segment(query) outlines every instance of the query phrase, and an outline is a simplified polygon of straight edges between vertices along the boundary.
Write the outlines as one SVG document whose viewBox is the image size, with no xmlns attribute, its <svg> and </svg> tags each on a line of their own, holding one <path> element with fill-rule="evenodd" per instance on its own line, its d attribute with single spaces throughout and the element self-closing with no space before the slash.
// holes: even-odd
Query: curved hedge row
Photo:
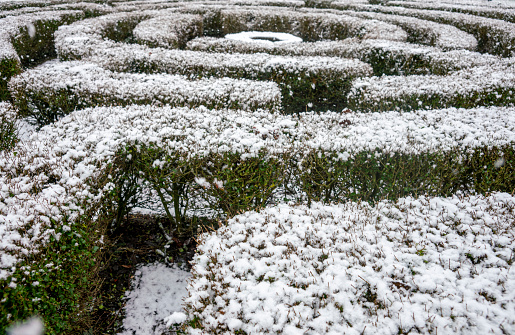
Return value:
<svg viewBox="0 0 515 335">
<path fill-rule="evenodd" d="M 277 84 L 269 82 L 260 82 L 248 80 L 237 80 L 228 78 L 189 80 L 185 76 L 158 74 L 150 75 L 118 73 L 105 70 L 94 64 L 75 61 L 50 63 L 25 72 L 10 81 L 9 88 L 20 117 L 31 117 L 41 126 L 51 123 L 75 110 L 95 106 L 122 106 L 134 104 L 184 106 L 191 107 L 204 106 L 215 109 L 225 108 L 253 110 L 264 109 L 274 113 L 282 110 L 281 93 Z"/>
<path fill-rule="evenodd" d="M 134 38 L 140 43 L 146 44 L 152 47 L 177 48 L 183 48 L 188 41 L 203 34 L 203 18 L 199 15 L 193 15 L 172 13 L 168 13 L 151 19 L 140 22 L 133 30 Z"/>
<path fill-rule="evenodd" d="M 300 334 L 305 332 L 358 334 L 367 331 L 378 334 L 419 333 L 440 333 L 481 334 L 485 332 L 508 333 L 515 331 L 515 320 L 511 311 L 515 306 L 511 293 L 515 279 L 511 270 L 515 213 L 515 198 L 505 193 L 495 193 L 488 197 L 480 196 L 441 198 L 426 197 L 401 199 L 396 203 L 382 202 L 373 207 L 358 202 L 330 206 L 320 203 L 304 206 L 280 205 L 267 208 L 259 212 L 249 212 L 236 216 L 216 232 L 203 235 L 193 265 L 193 278 L 188 287 L 189 296 L 185 300 L 186 314 L 177 313 L 167 318 L 168 326 L 183 322 L 187 334 L 279 333 Z"/>
<path fill-rule="evenodd" d="M 438 10 L 463 13 L 468 14 L 487 17 L 511 22 L 515 24 L 515 14 L 512 6 L 510 9 L 509 5 L 505 7 L 501 4 L 498 3 L 492 6 L 488 6 L 488 3 L 482 3 L 481 6 L 477 5 L 471 5 L 461 6 L 456 4 L 446 3 L 434 3 L 403 1 L 388 1 L 387 6 L 398 6 L 410 8 L 423 9 Z"/>
<path fill-rule="evenodd" d="M 84 12 L 76 10 L 74 11 L 53 11 L 37 13 L 8 17 L 0 19 L 0 97 L 0 101 L 8 100 L 7 83 L 11 77 L 21 72 L 23 67 L 25 67 L 32 63 L 44 60 L 55 55 L 55 50 L 53 46 L 53 34 L 57 29 L 58 26 L 75 21 L 84 17 Z"/>
<path fill-rule="evenodd" d="M 370 66 L 357 60 L 326 57 L 270 57 L 264 54 L 247 55 L 241 54 L 217 54 L 191 51 L 171 50 L 133 45 L 126 45 L 114 42 L 107 41 L 100 44 L 94 43 L 88 46 L 89 50 L 82 58 L 112 71 L 144 73 L 165 73 L 185 75 L 191 78 L 216 77 L 228 77 L 238 79 L 263 80 L 276 82 L 281 90 L 283 102 L 283 111 L 287 113 L 298 113 L 304 111 L 309 107 L 315 110 L 340 109 L 346 105 L 346 95 L 354 78 L 372 73 Z M 62 59 L 75 59 L 80 57 L 77 53 L 71 52 L 63 30 L 63 35 L 56 34 L 57 51 Z"/>
<path fill-rule="evenodd" d="M 502 65 L 477 67 L 461 70 L 446 76 L 405 76 L 374 77 L 355 81 L 348 100 L 349 108 L 373 111 L 396 110 L 415 110 L 421 108 L 428 108 L 435 109 L 453 106 L 465 108 L 470 108 L 478 106 L 509 106 L 514 104 L 515 81 L 515 68 L 511 61 Z"/>
<path fill-rule="evenodd" d="M 273 45 L 209 37 L 194 38 L 186 44 L 186 50 L 220 53 L 265 53 L 275 55 L 298 56 L 324 56 L 348 58 L 356 58 L 371 65 L 376 76 L 387 75 L 433 74 L 442 75 L 465 68 L 493 65 L 500 63 L 499 57 L 463 50 L 457 50 L 443 53 L 440 49 L 415 44 L 380 40 L 364 40 L 348 39 L 341 41 L 328 41 Z"/>
<path fill-rule="evenodd" d="M 478 42 L 478 51 L 502 56 L 503 57 L 511 57 L 515 55 L 515 41 L 514 24 L 510 22 L 467 14 L 433 10 L 413 9 L 401 7 L 385 6 L 357 5 L 350 8 L 362 11 L 375 11 L 388 14 L 416 17 L 425 20 L 446 24 L 453 25 L 475 36 Z M 334 6 L 339 7 L 336 3 Z"/>
<path fill-rule="evenodd" d="M 378 13 L 345 11 L 350 15 L 363 18 L 379 20 L 398 25 L 404 29 L 409 35 L 407 42 L 416 43 L 438 47 L 443 50 L 465 49 L 474 51 L 477 47 L 477 41 L 475 37 L 453 26 L 431 22 L 416 18 Z"/>
</svg>

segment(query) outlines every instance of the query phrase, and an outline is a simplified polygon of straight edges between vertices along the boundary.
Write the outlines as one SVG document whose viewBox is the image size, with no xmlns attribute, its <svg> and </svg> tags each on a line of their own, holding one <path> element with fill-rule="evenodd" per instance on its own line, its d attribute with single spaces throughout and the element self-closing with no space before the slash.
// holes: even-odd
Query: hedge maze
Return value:
<svg viewBox="0 0 515 335">
<path fill-rule="evenodd" d="M 85 333 L 83 321 L 97 303 L 93 293 L 101 281 L 98 272 L 110 227 L 124 225 L 124 218 L 141 208 L 151 208 L 170 224 L 160 228 L 167 238 L 200 232 L 201 222 L 216 222 L 219 228 L 199 234 L 184 311 L 162 320 L 172 332 L 192 334 L 515 334 L 515 276 L 512 267 L 515 257 L 515 6 L 504 1 L 462 1 L 451 4 L 420 1 L 293 1 L 267 0 L 177 2 L 160 0 L 90 2 L 29 0 L 0 2 L 0 330 L 35 313 L 42 316 L 49 334 Z M 253 40 L 225 39 L 225 35 L 249 32 L 292 34 L 303 42 L 275 43 L 272 37 Z M 31 124 L 30 135 L 19 130 Z"/>
</svg>

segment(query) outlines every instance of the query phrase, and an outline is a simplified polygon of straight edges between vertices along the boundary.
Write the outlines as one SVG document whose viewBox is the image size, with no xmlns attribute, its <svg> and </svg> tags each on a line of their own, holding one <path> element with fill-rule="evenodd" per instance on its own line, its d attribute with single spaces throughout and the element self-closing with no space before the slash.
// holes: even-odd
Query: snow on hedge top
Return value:
<svg viewBox="0 0 515 335">
<path fill-rule="evenodd" d="M 0 19 L 0 60 L 6 58 L 11 58 L 19 60 L 18 56 L 12 44 L 12 40 L 19 34 L 21 29 L 28 29 L 29 34 L 36 34 L 34 24 L 39 21 L 62 20 L 68 17 L 83 17 L 84 15 L 83 11 L 73 10 L 61 11 L 45 11 L 38 13 L 33 13 L 16 16 L 10 16 Z"/>
<path fill-rule="evenodd" d="M 442 74 L 459 69 L 480 66 L 491 66 L 501 63 L 500 57 L 466 50 L 456 50 L 444 52 L 437 48 L 409 43 L 369 39 L 365 40 L 347 39 L 340 41 L 323 41 L 286 44 L 272 43 L 258 43 L 239 40 L 234 40 L 209 37 L 199 37 L 188 42 L 186 48 L 190 50 L 220 53 L 267 53 L 277 55 L 306 56 L 326 56 L 350 58 L 356 58 L 369 63 L 375 62 L 377 64 L 377 59 L 372 60 L 379 52 L 383 58 L 391 61 L 387 64 L 392 67 L 396 65 L 405 71 L 402 66 L 410 66 L 410 60 L 414 59 L 425 62 L 426 66 L 412 69 L 418 73 L 435 73 Z"/>
<path fill-rule="evenodd" d="M 372 208 L 366 204 L 349 203 L 330 206 L 315 202 L 311 207 L 280 205 L 257 212 L 249 212 L 236 216 L 216 232 L 203 235 L 193 262 L 193 278 L 188 287 L 189 297 L 184 300 L 187 314 L 175 314 L 167 319 L 169 325 L 178 321 L 191 320 L 202 328 L 187 328 L 188 334 L 233 334 L 238 331 L 248 334 L 381 334 L 388 335 L 404 333 L 473 334 L 507 334 L 515 332 L 515 273 L 511 268 L 515 243 L 515 198 L 505 193 L 495 193 L 488 197 L 479 196 L 442 198 L 404 198 L 395 203 L 381 202 Z"/>
<path fill-rule="evenodd" d="M 353 15 L 364 18 L 380 20 L 399 25 L 411 35 L 410 41 L 417 41 L 418 43 L 430 45 L 446 50 L 462 49 L 475 50 L 477 46 L 477 41 L 474 36 L 459 29 L 453 26 L 428 21 L 410 17 L 377 13 L 358 12 L 346 11 L 345 13 L 349 15 Z"/>
<path fill-rule="evenodd" d="M 359 78 L 355 80 L 349 96 L 349 100 L 356 100 L 357 105 L 361 102 L 369 106 L 381 106 L 388 109 L 402 107 L 404 101 L 416 99 L 422 96 L 428 97 L 437 96 L 442 98 L 462 97 L 462 101 L 466 102 L 469 98 L 472 102 L 476 99 L 483 98 L 483 103 L 502 104 L 512 103 L 511 98 L 515 88 L 515 65 L 512 58 L 508 61 L 490 66 L 480 66 L 458 71 L 445 76 L 432 75 L 428 76 L 417 75 L 409 76 L 388 76 L 364 78 Z M 508 93 L 508 98 L 502 95 Z M 418 107 L 423 106 L 421 101 Z M 501 100 L 496 102 L 496 98 Z"/>
<path fill-rule="evenodd" d="M 205 78 L 197 80 L 190 80 L 184 76 L 163 74 L 139 74 L 111 72 L 102 68 L 95 64 L 77 61 L 67 62 L 56 62 L 52 61 L 27 71 L 12 79 L 9 84 L 12 96 L 17 100 L 22 100 L 35 95 L 45 94 L 47 98 L 59 99 L 60 94 L 64 91 L 70 101 L 76 100 L 76 104 L 84 106 L 99 105 L 112 105 L 137 103 L 156 104 L 161 105 L 168 104 L 184 106 L 195 106 L 202 105 L 214 108 L 237 108 L 250 110 L 267 109 L 274 113 L 281 110 L 281 93 L 278 85 L 272 82 L 225 78 Z"/>
<path fill-rule="evenodd" d="M 421 19 L 439 22 L 453 25 L 470 33 L 475 35 L 481 43 L 485 44 L 483 47 L 484 51 L 504 56 L 505 57 L 511 57 L 515 55 L 515 24 L 510 22 L 467 14 L 453 12 L 432 10 L 414 9 L 401 7 L 387 6 L 355 5 L 351 8 L 361 11 L 373 11 L 391 14 L 417 17 Z M 338 5 L 333 3 L 337 7 Z"/>
<path fill-rule="evenodd" d="M 401 1 L 390 1 L 386 4 L 389 6 L 398 6 L 412 8 L 424 9 L 439 10 L 460 12 L 465 13 L 510 21 L 511 22 L 515 22 L 515 14 L 514 7 L 510 8 L 505 8 L 501 6 L 488 6 L 493 2 L 478 2 L 474 5 L 470 4 L 462 5 L 455 3 L 429 2 L 425 1 L 423 2 Z"/>
<path fill-rule="evenodd" d="M 95 180 L 112 160 L 116 152 L 129 143 L 153 143 L 172 153 L 181 152 L 187 157 L 229 152 L 241 153 L 243 158 L 256 156 L 260 151 L 270 157 L 286 153 L 297 155 L 300 160 L 310 151 L 333 150 L 339 153 L 338 159 L 347 160 L 355 152 L 363 150 L 381 150 L 386 153 L 392 152 L 417 153 L 430 150 L 446 150 L 461 147 L 511 144 L 515 143 L 515 110 L 511 108 L 479 108 L 470 110 L 454 109 L 405 113 L 390 112 L 365 114 L 361 113 L 309 113 L 298 116 L 289 116 L 259 112 L 250 113 L 244 111 L 177 108 L 149 106 L 130 106 L 126 107 L 100 107 L 77 111 L 42 129 L 17 145 L 12 151 L 0 153 L 0 279 L 5 278 L 18 259 L 18 255 L 34 252 L 54 231 L 47 228 L 51 218 L 59 221 L 65 214 L 71 224 L 84 212 L 80 205 L 86 199 L 90 207 L 102 198 L 105 190 L 85 181 Z M 49 184 L 50 175 L 57 181 Z"/>
<path fill-rule="evenodd" d="M 259 73 L 283 71 L 289 74 L 294 74 L 303 72 L 312 74 L 325 73 L 332 73 L 336 77 L 341 78 L 372 75 L 371 66 L 356 59 L 344 59 L 333 57 L 319 57 L 301 56 L 297 57 L 273 56 L 266 54 L 236 54 L 212 53 L 183 50 L 171 50 L 159 48 L 150 48 L 143 46 L 118 44 L 107 42 L 96 46 L 95 50 L 91 52 L 91 56 L 84 59 L 98 64 L 107 69 L 114 71 L 134 71 L 134 63 L 144 69 L 148 68 L 158 72 L 177 73 L 188 75 L 224 75 L 228 72 L 240 73 L 244 71 L 257 77 Z M 67 52 L 60 48 L 61 54 Z"/>
<path fill-rule="evenodd" d="M 249 112 L 238 110 L 212 110 L 202 107 L 192 109 L 149 106 L 91 108 L 75 112 L 52 125 L 43 128 L 34 139 L 40 142 L 55 139 L 54 151 L 65 153 L 76 146 L 93 148 L 92 152 L 84 152 L 80 155 L 90 155 L 102 161 L 124 143 L 132 142 L 145 143 L 153 142 L 170 151 L 179 151 L 191 156 L 204 156 L 209 154 L 226 152 L 243 153 L 253 156 L 262 150 L 272 155 L 296 150 L 301 155 L 310 150 L 322 150 L 348 152 L 368 150 L 398 151 L 408 153 L 416 153 L 434 150 L 449 150 L 458 146 L 469 147 L 515 143 L 515 108 L 446 109 L 405 113 L 392 112 L 378 113 L 304 113 L 299 116 L 271 114 L 266 111 Z"/>
<path fill-rule="evenodd" d="M 407 35 L 405 31 L 397 25 L 380 21 L 353 17 L 341 12 L 323 12 L 306 8 L 302 8 L 296 11 L 269 7 L 235 7 L 228 9 L 224 9 L 220 12 L 224 33 L 232 33 L 244 31 L 274 31 L 291 33 L 300 36 L 307 36 L 312 40 L 331 40 L 352 37 L 358 37 L 364 39 L 382 39 L 396 41 L 406 41 Z"/>
<path fill-rule="evenodd" d="M 0 102 L 0 120 L 4 121 L 5 120 L 9 120 L 13 121 L 17 118 L 17 114 L 16 111 L 10 103 L 4 102 Z"/>
<path fill-rule="evenodd" d="M 126 12 L 115 13 L 93 18 L 91 18 L 75 22 L 69 25 L 61 26 L 55 33 L 55 38 L 56 48 L 59 54 L 59 48 L 58 44 L 64 44 L 67 48 L 67 57 L 81 57 L 89 54 L 94 51 L 98 44 L 102 44 L 105 34 L 110 31 L 115 30 L 118 24 L 129 23 L 135 25 L 141 21 L 152 17 L 158 14 L 158 11 L 150 11 Z"/>
<path fill-rule="evenodd" d="M 162 15 L 141 22 L 133 29 L 133 34 L 137 41 L 152 46 L 158 46 L 168 48 L 173 48 L 182 47 L 189 40 L 202 34 L 202 29 L 203 21 L 200 15 L 183 14 L 173 13 Z"/>
<path fill-rule="evenodd" d="M 321 71 L 329 71 L 340 77 L 371 75 L 371 66 L 355 59 L 343 59 L 327 57 L 271 57 L 265 54 L 256 54 L 252 55 L 236 54 L 232 55 L 181 50 L 171 50 L 160 48 L 151 48 L 140 45 L 132 45 L 106 40 L 102 36 L 102 32 L 117 24 L 126 20 L 141 21 L 145 16 L 152 15 L 156 12 L 143 12 L 139 13 L 118 13 L 98 18 L 80 21 L 60 28 L 55 34 L 56 51 L 61 59 L 79 59 L 84 58 L 113 71 L 130 71 L 135 64 L 152 69 L 157 72 L 177 73 L 199 75 L 198 71 L 205 75 L 226 71 L 245 71 L 258 73 L 264 71 L 285 71 L 291 73 L 297 73 L 301 72 L 314 73 Z"/>
</svg>

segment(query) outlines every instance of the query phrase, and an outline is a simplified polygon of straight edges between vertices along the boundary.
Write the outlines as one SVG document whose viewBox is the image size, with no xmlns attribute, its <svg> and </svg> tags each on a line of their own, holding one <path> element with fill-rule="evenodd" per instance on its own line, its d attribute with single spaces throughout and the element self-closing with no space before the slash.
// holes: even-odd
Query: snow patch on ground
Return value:
<svg viewBox="0 0 515 335">
<path fill-rule="evenodd" d="M 18 134 L 18 138 L 21 140 L 28 141 L 32 134 L 36 132 L 37 128 L 34 124 L 33 120 L 26 118 L 25 119 L 21 119 L 16 122 L 16 125 Z"/>
<path fill-rule="evenodd" d="M 126 294 L 127 302 L 125 306 L 125 312 L 126 316 L 123 322 L 124 331 L 118 335 L 130 335 L 134 334 L 141 335 L 151 335 L 158 334 L 166 330 L 163 319 L 171 314 L 182 310 L 181 306 L 186 293 L 187 280 L 192 275 L 188 272 L 174 267 L 169 267 L 164 264 L 157 263 L 141 266 L 136 272 L 132 284 L 133 289 Z"/>
<path fill-rule="evenodd" d="M 239 41 L 257 43 L 272 44 L 297 43 L 303 42 L 302 38 L 287 33 L 267 32 L 250 31 L 248 32 L 242 32 L 234 34 L 229 34 L 224 37 L 227 39 Z"/>
</svg>

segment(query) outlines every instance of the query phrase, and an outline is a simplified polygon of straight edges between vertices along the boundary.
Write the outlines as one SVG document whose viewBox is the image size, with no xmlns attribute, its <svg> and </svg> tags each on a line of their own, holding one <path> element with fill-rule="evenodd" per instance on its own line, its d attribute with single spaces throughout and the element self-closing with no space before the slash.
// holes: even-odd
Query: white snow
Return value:
<svg viewBox="0 0 515 335">
<path fill-rule="evenodd" d="M 304 2 L 295 0 L 241 0 L 206 3 L 172 3 L 159 0 L 122 2 L 106 5 L 39 0 L 0 0 L 0 60 L 10 59 L 22 64 L 14 46 L 23 29 L 36 39 L 40 22 L 84 19 L 86 11 L 107 14 L 61 27 L 55 34 L 56 50 L 61 58 L 91 62 L 53 62 L 25 72 L 12 81 L 11 87 L 22 82 L 33 92 L 69 90 L 83 99 L 87 94 L 120 99 L 150 99 L 154 106 L 100 107 L 78 110 L 37 132 L 26 120 L 18 120 L 11 105 L 0 102 L 0 113 L 17 124 L 21 141 L 12 151 L 0 153 L 0 278 L 9 288 L 40 283 L 9 279 L 23 256 L 40 251 L 51 235 L 59 236 L 48 224 L 68 219 L 64 231 L 72 230 L 75 222 L 114 188 L 109 179 L 98 188 L 94 187 L 120 148 L 132 144 L 152 144 L 170 153 L 179 153 L 185 159 L 229 152 L 251 157 L 275 158 L 287 153 L 300 164 L 308 151 L 329 151 L 344 162 L 360 151 L 419 153 L 515 144 L 515 107 L 480 107 L 469 109 L 452 108 L 403 112 L 385 111 L 389 99 L 397 104 L 414 95 L 433 95 L 441 101 L 460 95 L 486 94 L 499 105 L 507 102 L 515 83 L 515 43 L 514 4 L 504 0 L 390 1 L 384 5 L 371 5 L 367 0 L 316 1 L 312 4 L 333 9 L 303 8 Z M 203 235 L 192 273 L 158 263 L 139 267 L 127 296 L 123 334 L 154 334 L 197 317 L 204 329 L 188 329 L 189 334 L 232 334 L 240 330 L 250 334 L 380 334 L 414 333 L 465 334 L 515 334 L 515 274 L 513 267 L 515 244 L 515 201 L 514 194 L 496 193 L 484 195 L 406 198 L 373 206 L 363 203 L 297 205 L 285 204 L 239 215 L 218 231 Z M 248 71 L 256 78 L 266 71 L 288 74 L 328 72 L 335 77 L 352 78 L 354 89 L 350 96 L 380 107 L 376 113 L 330 111 L 295 115 L 270 114 L 279 108 L 261 106 L 262 101 L 275 105 L 281 99 L 276 83 L 224 79 L 231 71 Z M 185 50 L 170 50 L 201 34 L 218 14 L 225 30 L 235 26 L 245 32 L 216 39 L 201 36 L 189 42 Z M 163 106 L 171 95 L 177 100 L 225 101 L 212 109 Z M 125 24 L 134 27 L 134 38 L 142 45 L 111 41 L 106 36 Z M 43 331 L 40 319 L 10 330 L 12 335 L 34 335 Z M 415 75 L 373 77 L 370 63 L 381 59 L 394 73 Z M 224 180 L 194 179 L 205 190 L 227 187 Z M 308 26 L 316 30 L 315 42 L 299 42 Z M 274 20 L 285 25 L 284 32 L 261 31 Z M 344 27 L 351 39 L 334 40 L 335 27 Z M 477 46 L 505 58 L 474 52 Z M 145 74 L 127 74 L 136 63 Z M 508 163 L 502 156 L 493 164 L 498 169 Z M 165 167 L 165 161 L 154 161 L 154 168 Z M 12 10 L 3 10 L 14 4 L 26 6 Z M 86 214 L 94 218 L 100 214 L 94 210 Z M 255 37 L 278 39 L 272 43 Z M 242 105 L 230 105 L 237 98 Z"/>
<path fill-rule="evenodd" d="M 277 112 L 281 109 L 281 95 L 278 85 L 272 82 L 225 78 L 207 78 L 192 80 L 184 76 L 161 74 L 135 74 L 121 73 L 105 70 L 96 64 L 76 61 L 72 62 L 61 62 L 51 61 L 32 69 L 28 70 L 11 80 L 9 86 L 14 98 L 31 106 L 32 101 L 25 99 L 33 93 L 44 93 L 48 98 L 58 95 L 65 90 L 69 99 L 76 99 L 78 106 L 105 105 L 122 104 L 122 102 L 142 103 L 158 105 L 169 104 L 179 106 L 183 105 L 191 107 L 202 105 L 212 108 L 228 108 L 254 110 L 259 109 L 266 109 Z"/>
<path fill-rule="evenodd" d="M 0 278 L 6 278 L 17 261 L 16 253 L 25 254 L 36 251 L 53 231 L 47 227 L 49 218 L 59 221 L 64 214 L 69 215 L 69 221 L 73 222 L 85 212 L 80 203 L 86 200 L 90 206 L 100 200 L 112 185 L 102 189 L 93 188 L 83 181 L 96 179 L 112 160 L 116 151 L 130 143 L 153 144 L 169 152 L 178 153 L 185 159 L 189 157 L 206 157 L 213 153 L 237 152 L 246 158 L 263 154 L 263 160 L 288 153 L 300 161 L 305 154 L 314 150 L 334 151 L 340 153 L 338 159 L 346 160 L 362 150 L 374 150 L 387 153 L 397 152 L 410 154 L 494 145 L 505 145 L 515 142 L 514 108 L 447 109 L 406 113 L 393 112 L 375 113 L 308 113 L 295 116 L 271 114 L 266 111 L 251 112 L 228 110 L 210 110 L 204 107 L 194 109 L 147 106 L 129 106 L 125 107 L 100 107 L 77 111 L 36 133 L 9 152 L 0 154 L 0 248 L 10 251 L 2 254 Z M 48 171 L 52 171 L 56 182 L 48 184 Z M 31 229 L 25 233 L 21 228 L 29 225 Z"/>
<path fill-rule="evenodd" d="M 44 325 L 42 320 L 38 317 L 35 317 L 7 329 L 7 335 L 43 335 L 44 331 Z"/>
<path fill-rule="evenodd" d="M 190 272 L 174 267 L 170 267 L 161 263 L 154 263 L 141 266 L 137 269 L 132 282 L 130 291 L 126 293 L 126 297 L 127 301 L 124 308 L 125 316 L 123 323 L 123 331 L 118 335 L 151 335 L 160 334 L 167 329 L 164 318 L 175 312 L 180 312 L 182 309 L 181 305 L 186 294 L 186 289 L 187 281 L 191 276 Z"/>
<path fill-rule="evenodd" d="M 168 48 L 174 48 L 182 46 L 188 39 L 202 35 L 202 17 L 198 15 L 182 14 L 164 11 L 159 16 L 140 22 L 133 31 L 134 36 L 138 42 L 144 43 L 153 46 L 158 46 Z"/>
<path fill-rule="evenodd" d="M 424 197 L 399 199 L 398 203 L 382 202 L 373 207 L 365 203 L 349 203 L 330 206 L 315 202 L 311 207 L 282 205 L 236 216 L 216 232 L 204 234 L 194 261 L 193 278 L 188 287 L 188 297 L 185 301 L 188 321 L 195 318 L 202 328 L 188 328 L 188 334 L 233 334 L 236 329 L 249 334 L 305 333 L 316 334 L 378 334 L 391 335 L 400 333 L 477 334 L 510 334 L 515 332 L 515 274 L 511 265 L 515 243 L 515 197 L 505 193 L 495 193 L 488 197 L 478 196 L 439 198 Z M 181 313 L 170 316 L 176 321 L 184 317 Z"/>
<path fill-rule="evenodd" d="M 303 41 L 302 38 L 286 33 L 268 32 L 264 32 L 251 31 L 247 32 L 242 32 L 233 34 L 229 34 L 225 35 L 226 40 L 227 39 L 238 41 L 256 43 L 260 43 L 269 45 L 291 43 L 299 43 Z"/>
</svg>

